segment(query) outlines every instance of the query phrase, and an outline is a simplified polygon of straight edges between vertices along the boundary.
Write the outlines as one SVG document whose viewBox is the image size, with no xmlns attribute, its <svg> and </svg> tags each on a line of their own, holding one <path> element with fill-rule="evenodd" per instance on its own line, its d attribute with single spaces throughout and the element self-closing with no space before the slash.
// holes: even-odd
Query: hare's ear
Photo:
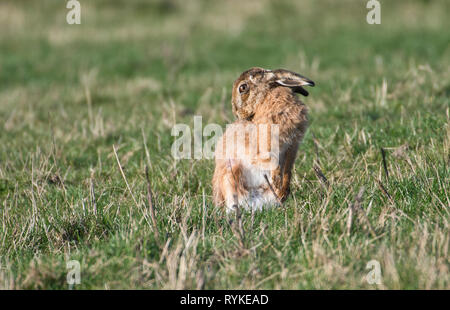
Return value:
<svg viewBox="0 0 450 310">
<path fill-rule="evenodd" d="M 282 69 L 277 70 L 273 71 L 275 78 L 274 80 L 278 85 L 291 88 L 294 92 L 299 93 L 307 97 L 309 94 L 302 86 L 315 86 L 315 83 L 311 80 L 297 73 L 290 71 Z"/>
</svg>

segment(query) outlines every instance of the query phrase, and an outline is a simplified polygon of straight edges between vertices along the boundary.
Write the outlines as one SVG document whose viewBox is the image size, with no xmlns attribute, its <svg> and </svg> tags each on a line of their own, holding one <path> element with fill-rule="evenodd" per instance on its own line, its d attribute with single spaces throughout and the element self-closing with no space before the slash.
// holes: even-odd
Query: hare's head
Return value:
<svg viewBox="0 0 450 310">
<path fill-rule="evenodd" d="M 273 70 L 267 70 L 262 68 L 254 67 L 242 73 L 233 85 L 232 96 L 232 106 L 233 114 L 240 119 L 251 119 L 259 103 L 261 103 L 267 95 L 277 87 L 283 87 L 292 92 L 308 96 L 308 92 L 302 86 L 315 86 L 314 82 L 309 79 L 294 72 L 282 69 Z"/>
</svg>

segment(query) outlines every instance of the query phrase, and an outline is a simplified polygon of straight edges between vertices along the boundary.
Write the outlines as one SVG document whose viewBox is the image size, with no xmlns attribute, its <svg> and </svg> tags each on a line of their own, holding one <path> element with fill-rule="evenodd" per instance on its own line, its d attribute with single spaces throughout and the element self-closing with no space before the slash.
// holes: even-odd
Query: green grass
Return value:
<svg viewBox="0 0 450 310">
<path fill-rule="evenodd" d="M 30 1 L 2 0 L 0 4 L 0 232 L 0 288 L 29 289 L 66 289 L 66 261 L 77 260 L 81 263 L 81 289 L 125 288 L 164 289 L 184 288 L 227 289 L 449 289 L 450 125 L 450 59 L 448 1 L 382 1 L 382 25 L 367 25 L 365 1 L 188 1 L 91 1 L 82 0 L 82 25 L 67 25 L 65 1 Z M 170 152 L 172 142 L 171 129 L 175 123 L 193 124 L 193 115 L 203 115 L 203 123 L 225 124 L 233 120 L 230 102 L 231 83 L 241 72 L 253 66 L 290 69 L 310 77 L 318 84 L 305 99 L 312 121 L 296 162 L 291 197 L 283 208 L 253 214 L 243 213 L 241 235 L 235 221 L 211 203 L 211 181 L 214 165 L 212 160 L 174 162 Z M 373 259 L 381 262 L 383 285 L 369 285 L 365 280 L 367 262 Z M 147 199 L 146 165 L 149 170 L 157 224 L 154 228 Z M 330 182 L 328 187 L 321 183 L 313 169 L 316 164 Z M 117 163 L 113 144 L 131 191 L 131 196 Z M 385 149 L 388 177 L 383 168 L 381 148 Z M 351 207 L 355 205 L 350 229 L 348 222 Z M 355 197 L 363 186 L 364 192 L 360 200 Z"/>
</svg>

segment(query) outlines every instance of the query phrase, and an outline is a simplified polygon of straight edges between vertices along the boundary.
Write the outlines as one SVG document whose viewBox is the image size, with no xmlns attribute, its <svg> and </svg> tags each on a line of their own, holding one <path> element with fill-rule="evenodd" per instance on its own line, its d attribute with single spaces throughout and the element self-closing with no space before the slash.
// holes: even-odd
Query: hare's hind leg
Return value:
<svg viewBox="0 0 450 310">
<path fill-rule="evenodd" d="M 242 166 L 238 163 L 229 160 L 227 161 L 223 161 L 219 164 L 216 167 L 213 180 L 215 203 L 219 205 L 225 204 L 226 210 L 228 212 L 234 211 L 238 206 L 244 202 L 248 193 L 243 184 L 242 177 Z"/>
</svg>

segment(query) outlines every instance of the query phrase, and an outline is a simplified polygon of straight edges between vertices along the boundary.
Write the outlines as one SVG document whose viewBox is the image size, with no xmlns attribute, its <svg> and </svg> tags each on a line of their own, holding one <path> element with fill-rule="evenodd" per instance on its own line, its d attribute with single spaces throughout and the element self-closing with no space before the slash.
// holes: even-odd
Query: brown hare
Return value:
<svg viewBox="0 0 450 310">
<path fill-rule="evenodd" d="M 315 86 L 314 82 L 309 79 L 291 71 L 280 69 L 272 71 L 259 68 L 251 68 L 241 74 L 239 78 L 234 82 L 232 92 L 232 109 L 237 121 L 227 128 L 224 135 L 219 140 L 216 147 L 216 166 L 212 182 L 213 186 L 214 201 L 215 205 L 225 205 L 227 212 L 232 211 L 238 206 L 248 209 L 260 210 L 265 206 L 278 205 L 286 199 L 290 190 L 291 175 L 298 148 L 307 128 L 307 107 L 297 98 L 296 93 L 309 95 L 303 86 Z"/>
</svg>

